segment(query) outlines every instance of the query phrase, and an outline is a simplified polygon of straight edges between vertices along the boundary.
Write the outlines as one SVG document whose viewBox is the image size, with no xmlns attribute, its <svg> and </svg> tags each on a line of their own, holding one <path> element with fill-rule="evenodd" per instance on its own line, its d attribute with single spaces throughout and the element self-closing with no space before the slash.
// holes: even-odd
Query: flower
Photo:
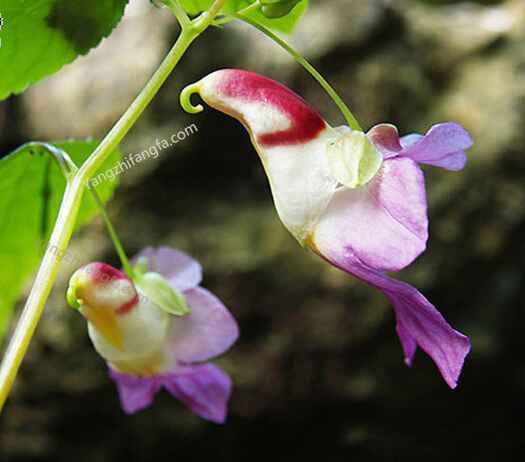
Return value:
<svg viewBox="0 0 525 462">
<path fill-rule="evenodd" d="M 189 87 L 180 95 L 183 106 L 195 112 L 202 110 L 202 106 L 191 106 L 188 98 L 197 91 L 207 104 L 241 121 L 248 131 L 268 176 L 276 208 L 282 222 L 301 244 L 308 247 L 334 266 L 358 278 L 383 292 L 392 303 L 397 321 L 397 330 L 404 352 L 406 365 L 411 365 L 417 346 L 431 356 L 448 385 L 454 389 L 470 346 L 468 338 L 451 327 L 439 312 L 417 289 L 406 283 L 393 279 L 384 273 L 404 269 L 425 250 L 428 236 L 427 204 L 423 173 L 418 164 L 423 163 L 459 171 L 466 162 L 465 150 L 473 146 L 469 134 L 457 123 L 445 123 L 433 126 L 426 135 L 410 135 L 400 139 L 396 127 L 386 124 L 378 125 L 365 134 L 346 127 L 333 128 L 300 97 L 287 88 L 268 78 L 242 70 L 218 70 Z"/>
<path fill-rule="evenodd" d="M 138 262 L 137 268 L 147 262 L 149 275 L 161 274 L 175 291 L 183 297 L 191 312 L 183 316 L 175 316 L 154 302 L 141 287 L 140 283 L 135 283 L 122 272 L 104 263 L 91 263 L 77 270 L 71 278 L 67 299 L 87 318 L 89 335 L 97 351 L 107 362 L 111 377 L 117 385 L 122 407 L 125 412 L 131 414 L 150 406 L 156 393 L 163 387 L 202 418 L 218 423 L 223 423 L 226 417 L 227 405 L 231 392 L 231 381 L 228 375 L 217 366 L 206 361 L 227 351 L 238 337 L 238 326 L 231 314 L 218 298 L 199 285 L 202 278 L 202 270 L 200 264 L 184 253 L 167 247 L 148 248 L 141 251 L 133 261 Z"/>
</svg>

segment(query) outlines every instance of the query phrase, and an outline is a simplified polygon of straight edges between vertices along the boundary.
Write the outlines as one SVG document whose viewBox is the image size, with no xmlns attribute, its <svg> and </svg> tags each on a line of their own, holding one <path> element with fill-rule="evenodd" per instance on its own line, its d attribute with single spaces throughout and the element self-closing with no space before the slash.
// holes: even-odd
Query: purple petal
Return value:
<svg viewBox="0 0 525 462">
<path fill-rule="evenodd" d="M 231 314 L 218 298 L 204 288 L 197 287 L 183 292 L 188 304 L 191 309 L 191 314 L 174 320 L 170 338 L 169 349 L 172 353 L 175 360 L 188 363 L 204 361 L 221 354 L 229 348 L 237 340 L 239 333 L 238 325 Z"/>
<path fill-rule="evenodd" d="M 468 339 L 450 327 L 433 305 L 413 287 L 384 275 L 383 271 L 398 270 L 407 265 L 424 249 L 427 237 L 427 222 L 424 184 L 422 172 L 413 160 L 403 157 L 394 157 L 384 161 L 382 169 L 374 180 L 366 187 L 353 190 L 342 188 L 337 192 L 323 215 L 319 220 L 312 237 L 312 248 L 331 263 L 382 291 L 390 299 L 396 313 L 398 333 L 403 347 L 406 364 L 411 365 L 417 344 L 432 357 L 448 385 L 455 388 L 466 355 L 470 348 Z"/>
<path fill-rule="evenodd" d="M 406 149 L 421 140 L 424 136 L 420 134 L 414 133 L 412 134 L 406 135 L 400 138 L 400 143 L 402 147 L 402 149 Z"/>
<path fill-rule="evenodd" d="M 386 159 L 397 156 L 408 157 L 419 163 L 424 163 L 454 171 L 463 169 L 467 160 L 464 150 L 471 148 L 473 142 L 468 132 L 457 123 L 443 123 L 432 126 L 426 135 L 413 134 L 405 136 L 400 139 L 396 127 L 389 124 L 379 124 L 372 128 L 367 135 Z"/>
<path fill-rule="evenodd" d="M 434 160 L 428 160 L 424 163 L 431 165 L 441 167 L 453 171 L 459 171 L 463 169 L 467 161 L 467 155 L 462 151 L 458 151 L 458 152 L 446 155 L 446 156 L 440 159 Z M 418 134 L 411 134 L 403 137 L 399 140 L 403 148 L 403 149 L 407 149 L 421 140 L 425 136 Z"/>
<path fill-rule="evenodd" d="M 369 267 L 361 262 L 350 248 L 345 251 L 341 249 L 338 254 L 331 249 L 331 255 L 322 254 L 334 265 L 382 291 L 389 299 L 393 305 L 397 320 L 397 329 L 403 348 L 407 365 L 411 364 L 417 344 L 433 359 L 445 381 L 451 388 L 455 388 L 466 356 L 470 349 L 470 343 L 468 338 L 451 327 L 435 307 L 416 289 L 407 283 L 393 279 L 376 270 Z"/>
<path fill-rule="evenodd" d="M 428 235 L 427 229 L 428 225 L 425 188 L 423 174 L 415 162 L 409 159 L 396 157 L 384 161 L 382 168 L 374 180 L 365 187 L 354 189 L 341 188 L 337 191 L 327 209 L 319 221 L 315 230 L 315 240 L 335 249 L 351 248 L 357 257 L 369 266 L 387 271 L 394 271 L 404 268 L 414 260 L 425 248 Z"/>
<path fill-rule="evenodd" d="M 164 386 L 171 394 L 184 403 L 195 413 L 201 417 L 216 423 L 224 423 L 227 412 L 227 405 L 231 392 L 231 381 L 228 375 L 218 367 L 212 364 L 185 366 L 176 372 L 162 376 L 162 382 Z"/>
<path fill-rule="evenodd" d="M 443 168 L 452 171 L 461 171 L 465 166 L 468 160 L 466 154 L 462 151 L 457 151 L 459 152 L 449 154 L 444 157 L 440 159 L 430 160 L 430 159 L 420 162 L 430 165 Z"/>
<path fill-rule="evenodd" d="M 109 373 L 110 377 L 115 381 L 118 391 L 122 408 L 127 414 L 131 414 L 149 407 L 152 403 L 155 395 L 159 390 L 161 386 L 156 376 L 145 378 L 122 373 L 110 368 Z"/>
<path fill-rule="evenodd" d="M 165 246 L 156 248 L 150 247 L 145 248 L 131 260 L 135 264 L 139 257 L 147 257 L 149 262 L 149 270 L 160 273 L 168 279 L 171 285 L 180 291 L 184 291 L 198 286 L 202 280 L 202 267 L 198 262 L 185 253 Z"/>
<path fill-rule="evenodd" d="M 410 331 L 402 322 L 398 317 L 396 325 L 396 331 L 400 340 L 404 353 L 404 359 L 407 366 L 411 366 L 413 361 L 414 356 L 417 348 L 417 344 L 413 337 L 411 336 Z"/>
<path fill-rule="evenodd" d="M 426 135 L 418 139 L 412 135 L 403 139 L 402 144 L 404 148 L 398 155 L 410 158 L 418 162 L 432 165 L 455 171 L 460 170 L 464 167 L 467 159 L 464 150 L 471 148 L 473 144 L 472 139 L 466 130 L 458 124 L 454 123 L 443 123 L 435 125 L 428 131 Z"/>
</svg>

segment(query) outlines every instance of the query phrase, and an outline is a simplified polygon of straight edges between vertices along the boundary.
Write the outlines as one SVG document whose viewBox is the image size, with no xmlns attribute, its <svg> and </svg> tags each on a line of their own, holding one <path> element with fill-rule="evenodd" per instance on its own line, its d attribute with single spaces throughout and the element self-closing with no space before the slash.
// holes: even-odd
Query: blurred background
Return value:
<svg viewBox="0 0 525 462">
<path fill-rule="evenodd" d="M 178 107 L 178 93 L 185 84 L 221 67 L 243 67 L 283 81 L 311 102 L 335 126 L 343 119 L 318 85 L 280 49 L 250 27 L 238 25 L 208 31 L 194 46 L 121 146 L 123 154 L 137 153 L 194 123 L 199 132 L 121 176 L 121 185 L 108 209 L 130 254 L 147 245 L 171 245 L 194 255 L 205 266 L 204 286 L 216 293 L 234 313 L 241 326 L 241 340 L 219 362 L 233 377 L 235 384 L 227 425 L 217 426 L 198 419 L 165 393 L 159 394 L 154 407 L 131 417 L 124 416 L 104 364 L 91 347 L 83 319 L 64 303 L 67 278 L 75 268 L 95 259 L 119 265 L 100 219 L 76 235 L 15 387 L 0 420 L 0 458 L 1 462 L 43 461 L 267 461 L 468 461 L 519 460 L 524 457 L 523 424 L 525 412 L 525 309 L 525 163 L 525 1 L 462 1 L 315 0 L 291 41 L 327 76 L 366 128 L 386 120 L 397 125 L 402 133 L 425 131 L 433 123 L 452 120 L 465 125 L 475 139 L 468 166 L 461 174 L 426 168 L 431 223 L 429 249 L 402 277 L 419 288 L 457 329 L 468 334 L 474 343 L 457 390 L 449 390 L 428 357 L 419 351 L 412 370 L 404 365 L 391 309 L 385 297 L 301 250 L 279 221 L 272 204 L 265 175 L 241 125 L 211 110 L 190 117 Z M 177 25 L 167 12 L 151 6 L 147 0 L 131 0 L 125 19 L 114 34 L 95 51 L 20 95 L 0 104 L 0 153 L 6 153 L 29 139 L 51 140 L 72 137 L 102 137 L 142 86 L 177 35 Z"/>
</svg>

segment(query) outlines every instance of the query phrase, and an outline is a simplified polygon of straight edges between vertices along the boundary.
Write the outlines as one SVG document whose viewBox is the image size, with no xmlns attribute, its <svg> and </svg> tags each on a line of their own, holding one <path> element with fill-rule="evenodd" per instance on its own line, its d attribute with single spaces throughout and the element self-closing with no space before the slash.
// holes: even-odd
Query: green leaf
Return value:
<svg viewBox="0 0 525 462">
<path fill-rule="evenodd" d="M 182 0 L 182 5 L 185 10 L 191 15 L 196 15 L 204 11 L 208 10 L 213 3 L 213 0 Z M 231 3 L 231 1 L 227 0 L 226 4 Z"/>
<path fill-rule="evenodd" d="M 291 33 L 306 10 L 308 6 L 308 0 L 301 0 L 287 15 L 277 18 L 267 18 L 260 10 L 252 11 L 245 15 L 273 30 L 285 33 Z M 214 0 L 182 0 L 182 5 L 190 15 L 195 15 L 208 9 L 212 4 Z M 222 11 L 226 14 L 236 13 L 253 4 L 255 0 L 227 0 Z"/>
<path fill-rule="evenodd" d="M 190 313 L 190 309 L 184 297 L 179 291 L 172 287 L 169 283 L 161 274 L 154 272 L 148 272 L 144 274 L 136 274 L 133 281 L 142 294 L 162 310 L 174 315 L 181 316 L 186 315 Z"/>
<path fill-rule="evenodd" d="M 14 305 L 20 296 L 25 284 L 37 267 L 46 249 L 46 245 L 56 219 L 66 182 L 56 162 L 40 148 L 25 145 L 0 160 L 0 339 L 5 332 Z M 79 167 L 96 147 L 99 143 L 95 141 L 65 141 L 52 144 L 68 153 Z M 77 227 L 87 223 L 98 213 L 96 203 L 86 190 L 77 220 Z M 118 182 L 117 177 L 107 177 L 107 181 L 102 182 L 95 188 L 104 202 L 109 201 Z M 107 160 L 99 171 L 103 172 L 114 167 L 121 157 L 116 150 Z M 56 248 L 47 250 L 56 253 L 57 258 L 61 258 Z"/>
<path fill-rule="evenodd" d="M 5 21 L 0 32 L 0 67 L 2 74 L 0 81 L 0 100 L 7 98 L 10 94 L 22 92 L 30 85 L 47 76 L 54 73 L 80 55 L 86 54 L 90 49 L 98 45 L 103 38 L 108 36 L 121 18 L 128 0 L 107 0 L 85 1 L 57 0 L 1 0 L 0 13 Z"/>
</svg>

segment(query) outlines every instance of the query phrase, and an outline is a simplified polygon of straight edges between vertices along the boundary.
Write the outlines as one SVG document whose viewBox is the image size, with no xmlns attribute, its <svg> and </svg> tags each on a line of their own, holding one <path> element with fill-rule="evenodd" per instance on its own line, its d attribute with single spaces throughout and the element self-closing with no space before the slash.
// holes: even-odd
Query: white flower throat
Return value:
<svg viewBox="0 0 525 462">
<path fill-rule="evenodd" d="M 305 144 L 278 146 L 262 151 L 261 157 L 270 181 L 276 207 L 282 222 L 302 245 L 313 230 L 332 199 L 334 194 L 339 187 L 355 188 L 365 185 L 376 175 L 382 164 L 383 157 L 363 132 L 353 131 L 346 127 L 332 128 L 328 127 L 318 137 Z"/>
</svg>

